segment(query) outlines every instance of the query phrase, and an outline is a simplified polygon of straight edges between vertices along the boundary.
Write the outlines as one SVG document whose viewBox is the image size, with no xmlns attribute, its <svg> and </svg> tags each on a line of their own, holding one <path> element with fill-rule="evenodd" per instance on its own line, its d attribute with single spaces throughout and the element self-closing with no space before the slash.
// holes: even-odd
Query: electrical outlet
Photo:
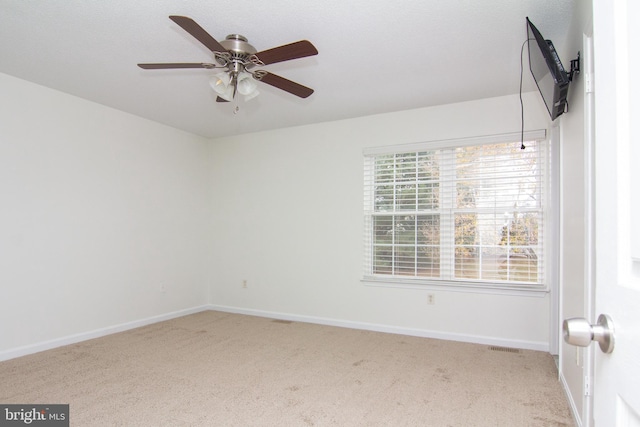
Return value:
<svg viewBox="0 0 640 427">
<path fill-rule="evenodd" d="M 430 305 L 434 305 L 435 303 L 435 295 L 433 294 L 428 294 L 427 297 L 427 303 Z"/>
<path fill-rule="evenodd" d="M 247 288 L 248 288 L 247 280 L 246 279 L 242 281 L 242 288 L 246 289 Z"/>
</svg>

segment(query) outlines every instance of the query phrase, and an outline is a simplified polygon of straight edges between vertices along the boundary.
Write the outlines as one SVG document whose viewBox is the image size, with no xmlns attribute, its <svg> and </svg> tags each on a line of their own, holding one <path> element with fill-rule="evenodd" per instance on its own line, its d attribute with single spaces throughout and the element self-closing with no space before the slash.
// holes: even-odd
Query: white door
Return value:
<svg viewBox="0 0 640 427">
<path fill-rule="evenodd" d="M 612 317 L 615 330 L 615 347 L 610 354 L 603 353 L 596 344 L 590 352 L 593 358 L 593 417 L 592 421 L 595 426 L 640 426 L 640 57 L 640 2 L 636 0 L 593 0 L 594 45 L 595 143 L 595 240 L 595 274 L 594 311 L 590 320 L 593 324 L 601 313 Z"/>
</svg>

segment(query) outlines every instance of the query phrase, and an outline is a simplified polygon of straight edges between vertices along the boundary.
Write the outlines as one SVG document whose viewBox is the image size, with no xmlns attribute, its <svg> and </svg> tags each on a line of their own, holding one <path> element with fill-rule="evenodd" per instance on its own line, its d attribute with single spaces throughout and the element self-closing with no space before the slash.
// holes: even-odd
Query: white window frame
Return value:
<svg viewBox="0 0 640 427">
<path fill-rule="evenodd" d="M 543 264 L 547 265 L 539 283 L 528 284 L 498 281 L 493 282 L 455 279 L 448 277 L 433 278 L 413 276 L 391 275 L 378 275 L 372 273 L 374 199 L 372 182 L 373 178 L 373 172 L 368 170 L 367 162 L 372 162 L 376 156 L 415 152 L 448 149 L 489 144 L 510 143 L 519 144 L 521 140 L 528 141 L 536 141 L 545 144 L 550 144 L 546 139 L 546 129 L 532 131 L 458 139 L 445 140 L 364 148 L 363 152 L 365 164 L 364 208 L 364 265 L 363 282 L 370 285 L 399 287 L 440 288 L 457 291 L 473 290 L 505 292 L 523 294 L 538 295 L 549 292 L 549 276 L 551 272 L 551 263 L 547 257 L 553 252 L 550 248 L 552 237 L 546 232 L 543 238 Z M 541 184 L 545 187 L 543 191 L 544 198 L 542 208 L 543 216 L 543 229 L 550 230 L 549 221 L 550 214 L 549 201 L 551 194 L 549 182 L 551 148 L 547 145 L 542 157 L 544 171 Z M 451 260 L 446 259 L 444 266 L 450 269 Z"/>
</svg>

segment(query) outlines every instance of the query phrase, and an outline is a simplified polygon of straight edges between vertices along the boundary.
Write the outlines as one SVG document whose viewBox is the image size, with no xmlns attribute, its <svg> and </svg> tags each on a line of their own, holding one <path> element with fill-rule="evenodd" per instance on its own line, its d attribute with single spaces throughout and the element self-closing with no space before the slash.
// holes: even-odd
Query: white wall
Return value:
<svg viewBox="0 0 640 427">
<path fill-rule="evenodd" d="M 227 138 L 211 141 L 7 76 L 0 74 L 0 192 L 2 199 L 0 206 L 0 360 L 92 333 L 205 306 L 251 313 L 421 335 L 547 350 L 549 337 L 549 296 L 523 296 L 434 290 L 435 305 L 427 305 L 426 290 L 365 285 L 361 282 L 363 250 L 363 147 L 517 132 L 520 128 L 520 107 L 517 95 Z M 525 94 L 526 129 L 547 128 L 548 118 L 537 93 Z"/>
<path fill-rule="evenodd" d="M 549 330 L 549 297 L 541 297 L 370 286 L 361 282 L 363 253 L 363 147 L 520 132 L 520 104 L 517 96 L 503 97 L 232 137 L 214 140 L 212 150 L 212 196 L 214 207 L 214 256 L 210 263 L 215 270 L 211 291 L 211 303 L 219 309 L 447 338 L 548 350 Z M 526 93 L 525 98 L 526 126 L 527 130 L 547 128 L 550 120 L 537 93 Z M 427 305 L 427 292 L 435 294 L 435 305 Z M 247 289 L 242 288 L 243 279 L 247 281 Z"/>
<path fill-rule="evenodd" d="M 42 344 L 125 323 L 204 305 L 207 301 L 207 265 L 209 208 L 207 140 L 5 75 L 0 74 L 0 319 L 0 356 L 20 355 L 20 349 L 39 349 Z"/>
</svg>

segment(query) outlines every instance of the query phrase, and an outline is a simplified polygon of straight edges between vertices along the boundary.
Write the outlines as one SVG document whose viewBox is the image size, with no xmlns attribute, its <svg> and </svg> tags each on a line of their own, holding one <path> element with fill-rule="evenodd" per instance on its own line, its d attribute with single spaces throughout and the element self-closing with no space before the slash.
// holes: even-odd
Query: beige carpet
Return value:
<svg viewBox="0 0 640 427">
<path fill-rule="evenodd" d="M 515 352 L 493 350 L 486 346 L 341 328 L 208 311 L 0 363 L 0 403 L 70 403 L 71 426 L 497 426 L 574 426 L 568 405 L 558 380 L 554 361 L 548 353 L 522 350 Z"/>
</svg>

